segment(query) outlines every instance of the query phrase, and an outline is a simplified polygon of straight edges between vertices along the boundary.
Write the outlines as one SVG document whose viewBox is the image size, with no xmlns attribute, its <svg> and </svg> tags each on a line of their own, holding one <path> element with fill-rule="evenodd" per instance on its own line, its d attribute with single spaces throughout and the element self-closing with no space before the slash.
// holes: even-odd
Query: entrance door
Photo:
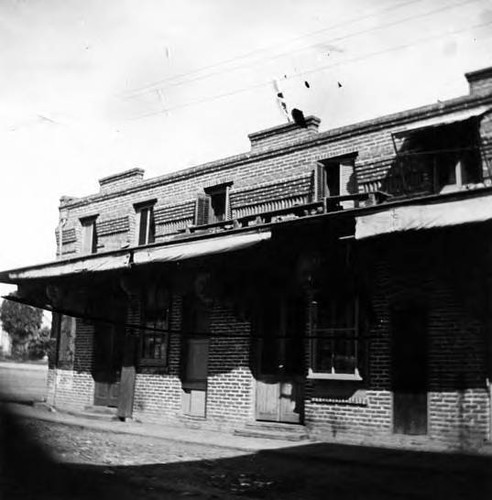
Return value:
<svg viewBox="0 0 492 500">
<path fill-rule="evenodd" d="M 183 306 L 183 321 L 182 325 L 184 333 L 182 355 L 182 410 L 185 415 L 202 417 L 206 416 L 207 385 L 208 367 L 210 316 L 209 306 L 194 295 L 190 295 L 185 298 Z"/>
<path fill-rule="evenodd" d="M 301 299 L 275 299 L 262 305 L 263 309 L 260 315 L 257 334 L 260 338 L 258 344 L 258 371 L 256 389 L 256 420 L 292 423 L 301 423 L 303 407 L 303 340 L 305 309 Z"/>
<path fill-rule="evenodd" d="M 414 435 L 427 434 L 427 311 L 422 307 L 410 305 L 396 308 L 392 312 L 392 379 L 393 401 L 393 429 L 395 433 Z"/>
<path fill-rule="evenodd" d="M 93 374 L 95 382 L 94 405 L 104 406 L 117 407 L 119 399 L 121 371 L 122 365 L 124 338 L 124 327 L 105 323 L 98 323 L 95 328 L 94 337 L 94 370 Z"/>
</svg>

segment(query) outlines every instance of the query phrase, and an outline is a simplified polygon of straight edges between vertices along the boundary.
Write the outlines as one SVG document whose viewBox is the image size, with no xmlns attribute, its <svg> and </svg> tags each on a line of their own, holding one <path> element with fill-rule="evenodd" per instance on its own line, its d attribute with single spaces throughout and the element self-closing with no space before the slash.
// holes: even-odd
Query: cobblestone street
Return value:
<svg viewBox="0 0 492 500">
<path fill-rule="evenodd" d="M 213 499 L 246 498 L 282 498 L 291 499 L 322 498 L 345 499 L 444 498 L 448 499 L 489 498 L 492 491 L 490 475 L 490 459 L 486 457 L 463 457 L 456 455 L 419 454 L 414 452 L 360 450 L 368 463 L 350 459 L 349 455 L 340 461 L 341 452 L 357 453 L 356 447 L 340 448 L 338 459 L 326 459 L 322 456 L 328 446 L 332 448 L 340 445 L 313 444 L 301 445 L 293 449 L 254 453 L 189 443 L 180 443 L 149 437 L 100 431 L 54 423 L 26 419 L 23 423 L 26 432 L 36 438 L 50 454 L 54 460 L 35 495 L 30 492 L 31 482 L 14 486 L 12 495 L 5 498 L 71 498 L 121 498 L 158 499 L 187 497 Z M 28 444 L 22 447 L 26 460 L 18 457 L 25 468 L 20 477 L 39 476 L 43 468 L 33 457 Z M 3 483 L 14 480 L 9 476 L 3 476 Z M 17 442 L 15 451 L 21 452 Z M 35 470 L 29 472 L 29 463 Z"/>
</svg>

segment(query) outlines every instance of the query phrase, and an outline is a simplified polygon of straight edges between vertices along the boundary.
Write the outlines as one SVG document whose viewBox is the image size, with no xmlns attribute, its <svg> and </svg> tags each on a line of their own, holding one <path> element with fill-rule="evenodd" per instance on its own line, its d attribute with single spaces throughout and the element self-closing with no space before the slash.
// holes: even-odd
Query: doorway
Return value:
<svg viewBox="0 0 492 500">
<path fill-rule="evenodd" d="M 277 297 L 262 305 L 257 324 L 258 345 L 257 354 L 256 413 L 256 420 L 286 423 L 302 423 L 303 413 L 303 389 L 304 385 L 303 368 L 303 342 L 305 323 L 305 305 L 303 299 L 296 297 Z"/>
<path fill-rule="evenodd" d="M 428 314 L 427 309 L 420 305 L 410 304 L 393 307 L 391 316 L 392 334 L 392 380 L 393 402 L 393 432 L 398 434 L 417 435 L 427 434 L 428 419 L 427 415 L 428 403 L 427 399 L 428 383 L 428 349 L 427 344 Z"/>
<path fill-rule="evenodd" d="M 121 373 L 122 367 L 125 332 L 124 326 L 99 322 L 95 324 L 94 339 L 94 367 L 93 374 L 95 382 L 94 399 L 94 404 L 100 406 L 117 407 L 119 402 Z"/>
<path fill-rule="evenodd" d="M 182 356 L 182 412 L 186 415 L 198 417 L 206 417 L 206 411 L 209 346 L 210 314 L 209 306 L 193 294 L 185 298 L 183 306 L 183 333 Z"/>
</svg>

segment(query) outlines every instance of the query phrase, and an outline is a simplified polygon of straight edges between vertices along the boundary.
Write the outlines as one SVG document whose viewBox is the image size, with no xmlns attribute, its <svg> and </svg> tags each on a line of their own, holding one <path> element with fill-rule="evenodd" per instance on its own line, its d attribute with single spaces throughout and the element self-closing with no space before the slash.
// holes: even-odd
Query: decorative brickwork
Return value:
<svg viewBox="0 0 492 500">
<path fill-rule="evenodd" d="M 127 216 L 112 219 L 100 220 L 102 221 L 97 220 L 97 233 L 98 237 L 110 235 L 129 231 L 129 217 Z"/>
</svg>

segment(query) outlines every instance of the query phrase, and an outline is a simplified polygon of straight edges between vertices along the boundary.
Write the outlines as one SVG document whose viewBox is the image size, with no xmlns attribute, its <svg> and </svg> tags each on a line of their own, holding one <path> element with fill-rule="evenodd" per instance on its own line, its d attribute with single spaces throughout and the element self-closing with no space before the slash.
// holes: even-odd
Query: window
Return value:
<svg viewBox="0 0 492 500">
<path fill-rule="evenodd" d="M 311 303 L 311 329 L 312 341 L 311 364 L 310 375 L 316 378 L 351 379 L 361 379 L 359 370 L 360 354 L 360 347 L 358 339 L 358 302 L 355 297 L 339 294 L 335 290 L 333 295 L 317 293 Z"/>
<path fill-rule="evenodd" d="M 353 170 L 354 172 L 354 155 L 342 157 L 324 160 L 318 163 L 315 171 L 316 183 L 315 189 L 317 201 L 322 201 L 325 197 L 338 196 L 348 194 L 354 191 L 352 184 L 354 181 Z"/>
<path fill-rule="evenodd" d="M 229 189 L 231 184 L 227 183 L 205 189 L 205 192 L 199 195 L 197 199 L 195 219 L 196 225 L 212 224 L 213 223 L 221 222 L 228 219 L 229 205 Z"/>
<path fill-rule="evenodd" d="M 142 320 L 143 326 L 140 362 L 144 365 L 167 365 L 169 337 L 171 308 L 171 297 L 169 291 L 164 288 L 160 285 L 153 285 L 146 290 L 143 297 L 143 307 Z"/>
<path fill-rule="evenodd" d="M 360 321 L 358 291 L 355 269 L 354 250 L 351 241 L 333 246 L 332 251 L 321 259 L 318 269 L 313 277 L 313 287 L 310 304 L 309 317 L 311 344 L 311 351 L 309 375 L 315 378 L 320 378 L 346 380 L 361 380 L 363 357 L 363 343 L 360 336 Z"/>
<path fill-rule="evenodd" d="M 155 242 L 155 230 L 154 209 L 153 204 L 144 204 L 146 205 L 137 206 L 135 207 L 137 214 L 137 243 L 140 247 L 140 245 L 145 245 L 150 244 Z"/>
<path fill-rule="evenodd" d="M 476 119 L 472 119 L 461 122 L 413 131 L 410 135 L 404 135 L 398 151 L 398 160 L 395 166 L 394 172 L 390 172 L 384 189 L 396 195 L 401 195 L 425 192 L 442 193 L 459 190 L 468 184 L 476 183 L 482 180 L 478 127 Z"/>
<path fill-rule="evenodd" d="M 81 252 L 84 254 L 92 254 L 97 252 L 97 236 L 96 221 L 96 217 L 90 217 L 81 219 L 80 220 L 82 228 L 82 240 Z"/>
</svg>

